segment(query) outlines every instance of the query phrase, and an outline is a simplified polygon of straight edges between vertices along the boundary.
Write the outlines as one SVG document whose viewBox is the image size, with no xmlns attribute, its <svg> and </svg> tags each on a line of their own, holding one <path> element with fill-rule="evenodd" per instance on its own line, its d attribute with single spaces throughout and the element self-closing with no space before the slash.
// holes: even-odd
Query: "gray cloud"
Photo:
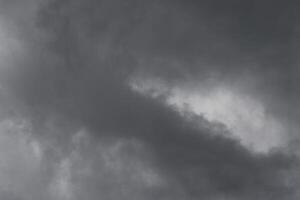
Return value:
<svg viewBox="0 0 300 200">
<path fill-rule="evenodd" d="M 226 128 L 219 130 L 213 129 L 217 125 L 200 116 L 189 113 L 190 118 L 186 118 L 165 102 L 165 98 L 152 98 L 132 90 L 129 85 L 130 78 L 137 76 L 159 77 L 170 87 L 204 81 L 215 73 L 217 78 L 212 80 L 213 84 L 226 82 L 261 100 L 272 115 L 279 116 L 285 125 L 293 127 L 293 133 L 286 133 L 286 137 L 294 136 L 298 129 L 295 120 L 299 117 L 297 87 L 298 80 L 297 41 L 297 14 L 294 9 L 299 6 L 297 2 L 284 3 L 280 1 L 192 1 L 128 1 L 66 0 L 32 1 L 28 9 L 21 11 L 22 1 L 5 2 L 1 3 L 9 12 L 3 14 L 11 25 L 9 31 L 19 33 L 13 36 L 23 47 L 15 56 L 13 67 L 2 69 L 1 83 L 11 96 L 7 97 L 15 110 L 32 124 L 33 138 L 38 140 L 43 148 L 43 158 L 39 175 L 42 192 L 32 198 L 57 199 L 177 199 L 297 199 L 297 180 L 290 179 L 298 165 L 298 158 L 285 152 L 276 151 L 265 155 L 254 154 L 236 141 L 213 132 L 229 132 Z M 157 188 L 146 187 L 141 174 L 149 168 L 166 184 Z M 74 135 L 82 128 L 87 130 L 84 134 L 89 138 L 84 145 L 74 142 Z M 108 153 L 112 158 L 115 169 L 103 158 Z M 121 149 L 111 153 L 111 148 L 121 140 Z M 50 196 L 52 191 L 60 191 L 62 196 Z M 12 194 L 4 192 L 4 198 L 10 199 Z M 135 144 L 123 142 L 133 140 Z M 141 143 L 141 147 L 136 147 L 136 143 Z M 86 175 L 84 169 L 90 169 Z"/>
</svg>

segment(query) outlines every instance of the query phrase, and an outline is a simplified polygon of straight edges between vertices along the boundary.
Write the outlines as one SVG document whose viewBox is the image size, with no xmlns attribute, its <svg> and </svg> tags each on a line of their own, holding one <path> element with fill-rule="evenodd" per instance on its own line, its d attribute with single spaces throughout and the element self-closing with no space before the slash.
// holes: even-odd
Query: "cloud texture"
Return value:
<svg viewBox="0 0 300 200">
<path fill-rule="evenodd" d="M 299 159 L 298 138 L 299 126 L 297 122 L 299 115 L 298 16 L 297 9 L 300 5 L 297 1 L 246 0 L 242 1 L 203 0 L 199 1 L 137 0 L 31 0 L 26 2 L 19 0 L 1 0 L 0 6 L 0 200 L 78 200 L 82 199 L 125 200 L 129 199 L 144 200 L 165 199 L 192 200 L 196 199 L 215 200 L 266 200 L 270 199 L 291 200 L 299 198 Z"/>
</svg>

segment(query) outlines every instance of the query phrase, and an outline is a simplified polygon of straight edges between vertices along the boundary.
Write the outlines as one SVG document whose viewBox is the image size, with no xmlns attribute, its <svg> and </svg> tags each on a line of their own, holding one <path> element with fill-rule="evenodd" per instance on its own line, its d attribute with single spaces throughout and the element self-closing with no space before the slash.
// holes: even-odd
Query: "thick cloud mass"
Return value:
<svg viewBox="0 0 300 200">
<path fill-rule="evenodd" d="M 298 138 L 299 126 L 297 122 L 299 114 L 298 17 L 297 9 L 300 5 L 297 1 L 246 0 L 242 1 L 228 0 L 175 1 L 161 0 L 31 0 L 26 3 L 20 0 L 7 1 L 1 0 L 0 5 L 0 140 L 1 147 L 0 160 L 0 200 L 76 200 L 85 199 L 122 200 L 133 199 L 140 200 L 169 199 L 192 200 L 196 199 L 219 200 L 223 199 L 242 200 L 269 200 L 291 200 L 299 198 L 299 159 Z M 264 151 L 255 151 L 257 146 Z M 221 95 L 213 92 L 222 90 Z"/>
</svg>

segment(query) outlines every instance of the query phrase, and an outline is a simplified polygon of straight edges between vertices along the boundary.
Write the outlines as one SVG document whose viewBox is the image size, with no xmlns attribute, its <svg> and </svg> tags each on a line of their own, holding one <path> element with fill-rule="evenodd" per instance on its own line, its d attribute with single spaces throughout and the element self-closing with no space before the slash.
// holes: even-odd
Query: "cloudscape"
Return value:
<svg viewBox="0 0 300 200">
<path fill-rule="evenodd" d="M 300 137 L 299 133 L 300 103 L 300 60 L 300 22 L 299 13 L 300 5 L 299 1 L 260 0 L 56 0 L 0 0 L 0 200 L 209 200 L 296 200 L 300 198 Z"/>
</svg>

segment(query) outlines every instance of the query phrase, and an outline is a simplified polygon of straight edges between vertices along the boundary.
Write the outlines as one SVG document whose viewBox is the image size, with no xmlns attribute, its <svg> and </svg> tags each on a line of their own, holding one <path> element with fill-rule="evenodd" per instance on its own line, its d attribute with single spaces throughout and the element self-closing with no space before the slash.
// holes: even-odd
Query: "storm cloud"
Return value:
<svg viewBox="0 0 300 200">
<path fill-rule="evenodd" d="M 199 1 L 137 0 L 54 0 L 4 1 L 0 1 L 0 162 L 0 198 L 6 200 L 13 199 L 28 200 L 43 199 L 47 200 L 108 199 L 118 200 L 135 199 L 143 200 L 162 199 L 174 199 L 189 200 L 198 199 L 217 200 L 286 199 L 291 200 L 299 198 L 299 175 L 298 122 L 299 114 L 298 17 L 297 9 L 300 5 L 297 1 L 251 0 L 235 1 L 203 0 Z"/>
</svg>

